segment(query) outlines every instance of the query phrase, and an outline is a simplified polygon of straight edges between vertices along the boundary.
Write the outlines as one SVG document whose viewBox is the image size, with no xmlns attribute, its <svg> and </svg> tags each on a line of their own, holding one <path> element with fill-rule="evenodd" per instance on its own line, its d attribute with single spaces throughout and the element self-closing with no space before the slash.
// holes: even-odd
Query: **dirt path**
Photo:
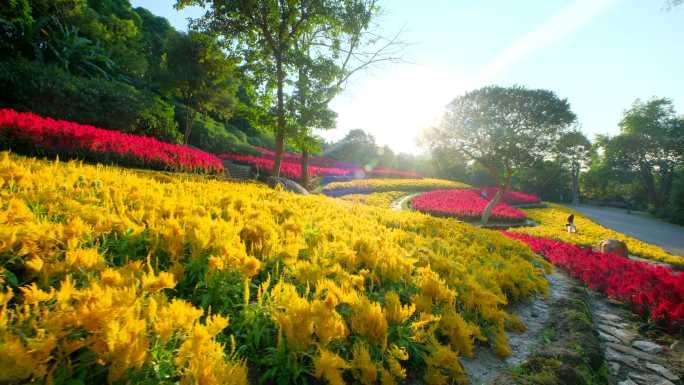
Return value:
<svg viewBox="0 0 684 385">
<path fill-rule="evenodd" d="M 470 380 L 472 385 L 486 384 L 502 373 L 518 365 L 524 361 L 539 342 L 541 337 L 541 332 L 549 318 L 549 309 L 551 303 L 565 297 L 574 283 L 565 273 L 557 270 L 547 276 L 550 284 L 548 297 L 541 296 L 516 303 L 508 307 L 508 311 L 517 314 L 527 327 L 526 331 L 522 333 L 508 332 L 508 337 L 512 352 L 510 356 L 503 360 L 495 355 L 490 347 L 478 345 L 475 349 L 475 354 L 473 358 L 462 357 L 461 362 Z"/>
<path fill-rule="evenodd" d="M 657 245 L 674 254 L 684 256 L 684 227 L 664 222 L 640 213 L 627 214 L 625 210 L 620 209 L 581 205 L 569 206 L 587 216 L 596 222 L 604 226 L 634 237 L 646 242 Z"/>
<path fill-rule="evenodd" d="M 404 209 L 405 202 L 420 194 L 421 193 L 412 193 L 414 194 L 410 194 L 402 196 L 398 198 L 394 201 L 391 203 L 390 208 L 395 211 L 400 211 Z"/>
</svg>

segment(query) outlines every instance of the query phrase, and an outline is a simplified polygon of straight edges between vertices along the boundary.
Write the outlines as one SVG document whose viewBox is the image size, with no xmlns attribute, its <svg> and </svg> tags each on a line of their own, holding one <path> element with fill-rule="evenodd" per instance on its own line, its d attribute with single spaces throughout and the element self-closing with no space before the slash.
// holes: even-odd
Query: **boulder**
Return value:
<svg viewBox="0 0 684 385">
<path fill-rule="evenodd" d="M 629 253 L 626 244 L 622 241 L 617 240 L 613 239 L 607 239 L 601 241 L 599 245 L 599 250 L 604 253 L 609 253 L 618 255 L 627 258 Z"/>
<path fill-rule="evenodd" d="M 280 177 L 266 177 L 266 182 L 270 187 L 275 188 L 276 185 L 279 185 L 286 191 L 297 193 L 298 194 L 307 195 L 310 193 L 306 189 L 296 182 L 292 180 L 286 178 Z"/>
</svg>

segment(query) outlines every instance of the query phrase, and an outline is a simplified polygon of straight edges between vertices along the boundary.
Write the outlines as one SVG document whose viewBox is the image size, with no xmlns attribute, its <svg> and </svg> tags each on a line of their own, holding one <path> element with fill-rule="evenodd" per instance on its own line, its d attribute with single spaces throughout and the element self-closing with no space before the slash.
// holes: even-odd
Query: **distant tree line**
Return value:
<svg viewBox="0 0 684 385">
<path fill-rule="evenodd" d="M 424 132 L 422 142 L 430 151 L 434 175 L 443 178 L 461 180 L 477 186 L 497 186 L 503 191 L 514 189 L 536 194 L 546 200 L 577 203 L 583 202 L 646 210 L 673 222 L 684 224 L 684 117 L 676 113 L 671 99 L 655 98 L 647 101 L 637 100 L 624 114 L 619 124 L 620 132 L 613 136 L 598 136 L 592 144 L 581 132 L 567 101 L 557 98 L 551 91 L 526 89 L 522 87 L 502 87 L 490 86 L 458 96 L 448 107 L 441 124 Z"/>
</svg>

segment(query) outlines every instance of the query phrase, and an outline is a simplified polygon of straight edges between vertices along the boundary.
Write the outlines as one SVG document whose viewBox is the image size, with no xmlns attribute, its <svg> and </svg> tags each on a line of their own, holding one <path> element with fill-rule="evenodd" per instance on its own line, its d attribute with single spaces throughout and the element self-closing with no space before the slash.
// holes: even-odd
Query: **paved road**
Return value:
<svg viewBox="0 0 684 385">
<path fill-rule="evenodd" d="M 684 227 L 664 222 L 642 213 L 637 213 L 627 214 L 625 210 L 620 209 L 582 205 L 569 206 L 582 213 L 598 223 L 604 226 L 637 238 L 643 241 L 657 245 L 674 254 L 684 256 Z"/>
</svg>

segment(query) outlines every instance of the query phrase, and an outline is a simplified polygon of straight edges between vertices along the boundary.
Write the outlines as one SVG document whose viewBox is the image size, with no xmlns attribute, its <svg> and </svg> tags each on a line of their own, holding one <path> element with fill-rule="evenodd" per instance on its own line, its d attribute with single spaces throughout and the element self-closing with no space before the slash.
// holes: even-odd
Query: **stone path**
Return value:
<svg viewBox="0 0 684 385">
<path fill-rule="evenodd" d="M 402 196 L 398 198 L 391 203 L 390 208 L 395 211 L 399 211 L 403 210 L 403 206 L 405 202 L 420 194 L 421 193 L 412 193 L 414 194 L 410 194 Z"/>
<path fill-rule="evenodd" d="M 523 362 L 531 353 L 540 340 L 542 331 L 549 317 L 549 306 L 552 301 L 567 297 L 568 293 L 574 282 L 563 272 L 557 270 L 552 274 L 548 275 L 549 285 L 549 297 L 540 296 L 530 300 L 523 301 L 507 307 L 508 311 L 517 314 L 527 327 L 526 331 L 522 333 L 509 332 L 508 337 L 512 352 L 510 356 L 503 360 L 495 355 L 490 347 L 476 345 L 474 358 L 461 357 L 461 362 L 470 380 L 472 385 L 486 384 L 501 373 Z"/>
<path fill-rule="evenodd" d="M 670 385 L 679 384 L 681 379 L 671 364 L 673 360 L 669 349 L 656 343 L 639 331 L 639 327 L 642 323 L 632 312 L 612 302 L 599 293 L 591 292 L 591 304 L 597 331 L 602 342 L 605 354 L 605 358 L 612 376 L 616 379 L 618 385 Z"/>
<path fill-rule="evenodd" d="M 568 206 L 582 213 L 601 225 L 634 237 L 649 243 L 655 244 L 676 255 L 684 256 L 684 227 L 664 222 L 654 218 L 639 213 L 627 214 L 625 210 L 620 209 L 582 205 Z"/>
</svg>

